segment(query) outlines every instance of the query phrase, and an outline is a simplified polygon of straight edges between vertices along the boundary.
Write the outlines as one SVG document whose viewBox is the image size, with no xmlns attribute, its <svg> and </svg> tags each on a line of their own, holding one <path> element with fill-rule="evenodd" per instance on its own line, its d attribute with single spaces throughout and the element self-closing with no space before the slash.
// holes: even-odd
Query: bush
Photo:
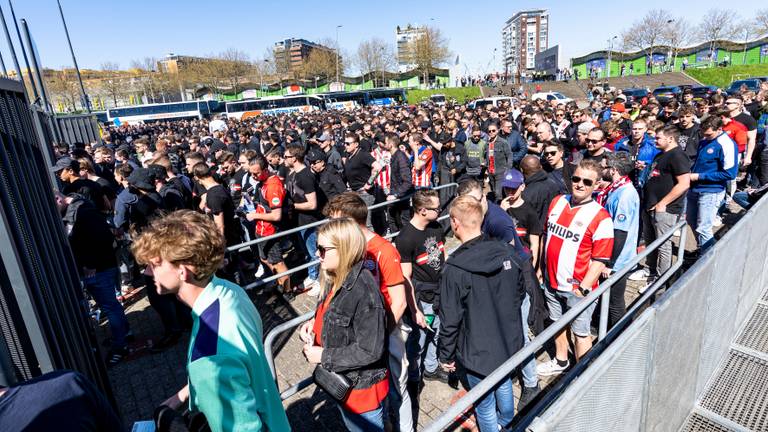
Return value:
<svg viewBox="0 0 768 432">
<path fill-rule="evenodd" d="M 425 90 L 413 89 L 407 91 L 407 100 L 409 104 L 418 104 L 423 101 L 429 99 L 430 95 L 437 94 L 444 94 L 448 100 L 455 98 L 458 103 L 463 103 L 467 100 L 475 99 L 481 96 L 480 89 L 479 87 L 457 87 L 455 88 L 449 88 L 430 90 Z"/>
</svg>

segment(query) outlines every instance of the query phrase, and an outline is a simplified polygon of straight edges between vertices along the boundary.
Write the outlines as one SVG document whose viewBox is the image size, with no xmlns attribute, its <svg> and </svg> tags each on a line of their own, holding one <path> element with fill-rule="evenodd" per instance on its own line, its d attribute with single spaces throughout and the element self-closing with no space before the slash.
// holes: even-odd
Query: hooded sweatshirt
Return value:
<svg viewBox="0 0 768 432">
<path fill-rule="evenodd" d="M 526 292 L 524 266 L 522 260 L 511 245 L 482 235 L 459 247 L 446 262 L 440 283 L 440 299 L 439 315 L 441 322 L 438 359 L 445 364 L 457 359 L 466 369 L 485 377 L 523 347 L 521 305 Z"/>
</svg>

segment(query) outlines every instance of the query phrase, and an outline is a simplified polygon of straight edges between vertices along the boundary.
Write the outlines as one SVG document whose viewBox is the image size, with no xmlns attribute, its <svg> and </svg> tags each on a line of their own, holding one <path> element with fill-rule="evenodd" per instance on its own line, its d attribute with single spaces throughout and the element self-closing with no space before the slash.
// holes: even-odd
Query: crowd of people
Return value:
<svg viewBox="0 0 768 432">
<path fill-rule="evenodd" d="M 731 202 L 748 208 L 768 190 L 768 84 L 757 94 L 749 91 L 697 100 L 683 95 L 682 99 L 629 101 L 620 91 L 597 94 L 588 106 L 521 99 L 471 110 L 467 105 L 363 107 L 350 111 L 293 113 L 237 120 L 222 118 L 107 127 L 102 143 L 58 147 L 54 172 L 60 183 L 57 199 L 85 290 L 108 320 L 111 334 L 110 367 L 125 360 L 132 334 L 121 303 L 122 296 L 142 286 L 162 322 L 165 335 L 153 348 L 157 352 L 175 344 L 190 330 L 189 384 L 164 403 L 163 414 L 185 405 L 204 414 L 212 430 L 289 430 L 288 422 L 264 356 L 260 317 L 240 285 L 276 274 L 274 289 L 288 297 L 303 295 L 317 297 L 316 316 L 299 330 L 307 361 L 314 366 L 314 379 L 337 403 L 348 430 L 382 430 L 387 421 L 403 432 L 417 428 L 412 414 L 425 379 L 472 388 L 613 273 L 633 265 L 637 252 L 686 218 L 703 253 L 714 244 L 714 230 Z M 481 432 L 505 426 L 540 393 L 539 377 L 561 374 L 591 349 L 592 303 L 570 326 L 556 337 L 553 359 L 539 364 L 533 356 L 474 407 Z M 649 286 L 673 264 L 670 239 L 611 288 L 609 324 L 614 325 L 623 316 L 627 277 Z M 289 268 L 317 259 L 302 282 L 290 279 Z M 512 382 L 521 379 L 520 406 L 515 407 Z M 452 237 L 461 245 L 449 255 L 448 238 Z"/>
</svg>

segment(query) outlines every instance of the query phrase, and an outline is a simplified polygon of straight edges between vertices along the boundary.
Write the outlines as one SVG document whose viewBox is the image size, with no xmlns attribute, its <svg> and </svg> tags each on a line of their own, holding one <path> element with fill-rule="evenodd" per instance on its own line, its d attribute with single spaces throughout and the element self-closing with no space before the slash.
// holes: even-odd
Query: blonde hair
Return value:
<svg viewBox="0 0 768 432">
<path fill-rule="evenodd" d="M 339 289 L 354 265 L 358 262 L 363 259 L 366 251 L 366 241 L 363 233 L 359 226 L 354 220 L 347 218 L 333 219 L 318 229 L 318 238 L 323 237 L 327 239 L 335 249 L 339 259 L 338 267 L 332 272 L 324 270 L 320 273 L 320 283 L 323 288 L 324 293 L 330 291 L 333 295 Z"/>
<path fill-rule="evenodd" d="M 194 268 L 195 278 L 201 281 L 207 280 L 222 266 L 225 252 L 225 241 L 212 220 L 204 215 L 191 210 L 178 210 L 155 220 L 138 235 L 132 246 L 132 251 L 137 261 L 141 264 L 149 264 L 151 260 L 159 258 L 176 265 L 186 264 Z"/>
<path fill-rule="evenodd" d="M 481 226 L 483 218 L 483 210 L 481 202 L 472 196 L 470 195 L 462 195 L 453 200 L 450 210 L 450 216 L 458 221 L 461 226 L 472 229 L 478 228 Z"/>
</svg>

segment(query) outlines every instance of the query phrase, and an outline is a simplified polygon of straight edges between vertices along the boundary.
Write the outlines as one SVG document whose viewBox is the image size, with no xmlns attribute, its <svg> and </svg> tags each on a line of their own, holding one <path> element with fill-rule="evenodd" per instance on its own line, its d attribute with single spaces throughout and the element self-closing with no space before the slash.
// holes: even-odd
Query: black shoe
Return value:
<svg viewBox="0 0 768 432">
<path fill-rule="evenodd" d="M 423 379 L 426 381 L 438 381 L 447 384 L 449 380 L 449 376 L 447 372 L 442 369 L 443 368 L 438 367 L 435 371 L 431 373 L 425 370 L 423 374 Z"/>
<path fill-rule="evenodd" d="M 128 348 L 123 348 L 119 349 L 111 349 L 107 356 L 106 363 L 108 367 L 112 367 L 116 365 L 122 361 L 129 353 Z"/>
<path fill-rule="evenodd" d="M 539 394 L 540 394 L 541 390 L 538 385 L 534 387 L 529 387 L 523 386 L 521 393 L 520 399 L 518 405 L 518 412 L 522 411 L 529 403 L 536 399 Z"/>
<path fill-rule="evenodd" d="M 180 340 L 182 335 L 181 332 L 175 332 L 173 333 L 167 334 L 160 339 L 157 344 L 154 344 L 150 350 L 153 353 L 157 353 L 161 352 L 174 345 Z"/>
</svg>

